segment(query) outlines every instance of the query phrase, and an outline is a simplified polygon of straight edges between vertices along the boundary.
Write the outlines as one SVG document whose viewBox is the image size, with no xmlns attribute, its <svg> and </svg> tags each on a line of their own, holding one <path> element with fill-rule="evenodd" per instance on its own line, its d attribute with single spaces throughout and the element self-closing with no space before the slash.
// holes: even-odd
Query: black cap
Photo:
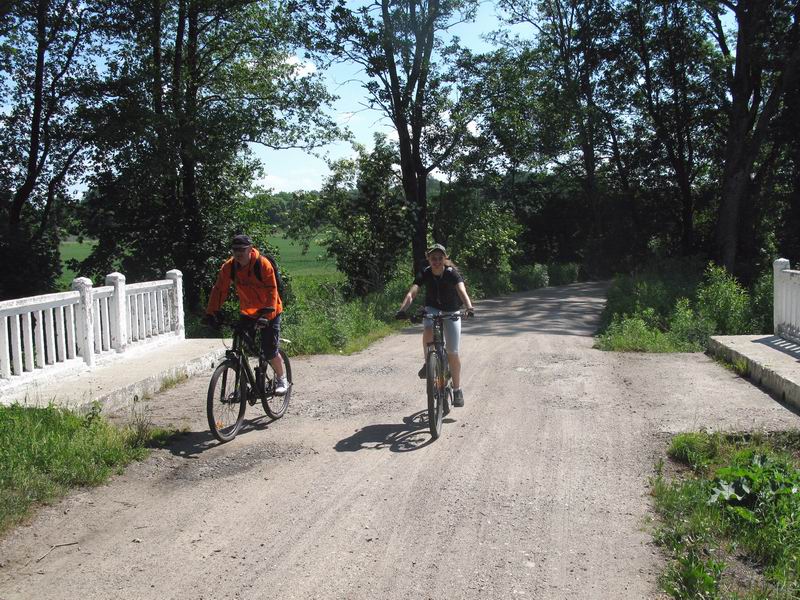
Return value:
<svg viewBox="0 0 800 600">
<path fill-rule="evenodd" d="M 428 248 L 426 254 L 430 254 L 435 251 L 441 251 L 447 257 L 447 253 L 445 247 L 441 244 L 436 243 L 434 244 Z"/>
<path fill-rule="evenodd" d="M 252 246 L 252 240 L 248 235 L 240 234 L 235 236 L 234 235 L 231 245 L 233 247 L 243 247 Z"/>
</svg>

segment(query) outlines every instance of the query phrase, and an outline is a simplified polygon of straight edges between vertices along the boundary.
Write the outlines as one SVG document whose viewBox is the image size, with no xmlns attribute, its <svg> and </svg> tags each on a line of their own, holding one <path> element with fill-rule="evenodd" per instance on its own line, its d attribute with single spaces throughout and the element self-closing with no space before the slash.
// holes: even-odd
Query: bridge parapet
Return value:
<svg viewBox="0 0 800 600">
<path fill-rule="evenodd" d="M 800 271 L 790 269 L 790 261 L 782 258 L 773 262 L 774 274 L 774 309 L 773 318 L 775 335 L 800 345 Z"/>
<path fill-rule="evenodd" d="M 17 299 L 0 302 L 0 381 L 24 380 L 40 373 L 55 371 L 55 367 L 93 367 L 97 356 L 119 353 L 159 340 L 185 338 L 184 322 L 182 273 L 176 269 L 166 273 L 166 279 L 126 285 L 125 276 L 117 272 L 106 276 L 105 286 L 94 288 L 90 279 L 76 278 L 72 285 L 73 291 Z"/>
</svg>

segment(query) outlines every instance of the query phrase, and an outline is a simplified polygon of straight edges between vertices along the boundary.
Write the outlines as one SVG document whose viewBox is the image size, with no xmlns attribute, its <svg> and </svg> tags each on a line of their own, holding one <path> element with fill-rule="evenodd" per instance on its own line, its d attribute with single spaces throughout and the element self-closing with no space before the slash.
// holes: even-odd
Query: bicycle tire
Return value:
<svg viewBox="0 0 800 600">
<path fill-rule="evenodd" d="M 427 362 L 427 384 L 428 416 L 430 432 L 433 439 L 438 439 L 441 433 L 443 417 L 443 405 L 445 390 L 445 385 L 443 367 L 441 359 L 437 351 L 433 350 L 428 353 Z"/>
<path fill-rule="evenodd" d="M 282 396 L 275 395 L 273 391 L 275 383 L 275 374 L 271 364 L 267 363 L 267 377 L 264 381 L 268 381 L 262 395 L 262 405 L 267 415 L 274 420 L 281 418 L 285 413 L 289 405 L 292 388 L 292 378 L 290 362 L 288 357 L 281 348 L 279 354 L 283 360 L 287 382 L 287 392 Z"/>
<path fill-rule="evenodd" d="M 237 362 L 230 360 L 226 360 L 217 366 L 210 380 L 207 398 L 207 414 L 209 426 L 212 433 L 217 440 L 224 443 L 233 439 L 237 434 L 243 421 L 247 402 L 246 395 L 241 393 L 244 384 L 243 377 L 237 377 L 239 366 Z"/>
</svg>

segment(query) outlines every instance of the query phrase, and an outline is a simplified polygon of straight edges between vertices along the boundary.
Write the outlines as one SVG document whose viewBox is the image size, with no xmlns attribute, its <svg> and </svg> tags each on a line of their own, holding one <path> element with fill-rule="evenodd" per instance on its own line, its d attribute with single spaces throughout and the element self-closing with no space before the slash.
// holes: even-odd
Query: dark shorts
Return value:
<svg viewBox="0 0 800 600">
<path fill-rule="evenodd" d="M 274 358 L 278 353 L 279 347 L 281 314 L 269 321 L 269 325 L 260 330 L 260 353 L 268 360 Z M 250 332 L 255 326 L 255 319 L 241 316 L 241 323 L 245 324 Z"/>
<path fill-rule="evenodd" d="M 261 330 L 261 351 L 265 358 L 269 360 L 275 357 L 278 353 L 279 347 L 281 314 L 269 321 L 269 325 Z"/>
</svg>

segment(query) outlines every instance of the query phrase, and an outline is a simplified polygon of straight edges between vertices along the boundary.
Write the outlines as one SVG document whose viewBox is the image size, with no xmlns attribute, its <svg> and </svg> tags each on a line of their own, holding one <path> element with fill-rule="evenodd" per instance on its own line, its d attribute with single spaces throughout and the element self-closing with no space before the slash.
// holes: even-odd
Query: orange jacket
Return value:
<svg viewBox="0 0 800 600">
<path fill-rule="evenodd" d="M 274 271 L 269 260 L 261 256 L 257 249 L 252 248 L 249 263 L 246 267 L 237 266 L 235 278 L 236 290 L 239 300 L 241 314 L 247 317 L 255 318 L 259 316 L 259 310 L 266 308 L 273 308 L 274 312 L 263 314 L 266 318 L 271 319 L 282 313 L 282 304 L 278 293 Z M 220 310 L 228 295 L 233 278 L 232 274 L 234 258 L 232 257 L 223 263 L 214 286 L 210 295 L 206 313 L 213 314 Z M 261 279 L 256 274 L 254 268 L 257 261 L 261 261 L 260 270 Z"/>
</svg>

